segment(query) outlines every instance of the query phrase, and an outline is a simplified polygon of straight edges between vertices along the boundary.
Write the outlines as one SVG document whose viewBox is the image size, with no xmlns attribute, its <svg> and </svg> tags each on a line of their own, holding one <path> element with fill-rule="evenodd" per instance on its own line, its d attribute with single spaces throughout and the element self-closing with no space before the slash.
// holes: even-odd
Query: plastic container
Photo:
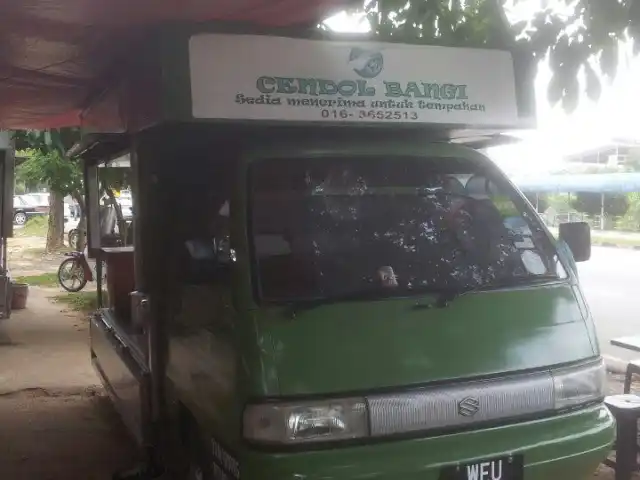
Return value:
<svg viewBox="0 0 640 480">
<path fill-rule="evenodd" d="M 19 283 L 11 283 L 11 306 L 12 310 L 26 309 L 29 288 L 29 284 Z"/>
</svg>

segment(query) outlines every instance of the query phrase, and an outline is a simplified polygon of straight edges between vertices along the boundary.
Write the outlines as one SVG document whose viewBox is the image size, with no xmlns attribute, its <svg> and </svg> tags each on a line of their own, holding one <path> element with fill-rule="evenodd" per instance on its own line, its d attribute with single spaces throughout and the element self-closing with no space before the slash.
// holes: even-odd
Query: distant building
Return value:
<svg viewBox="0 0 640 480">
<path fill-rule="evenodd" d="M 640 166 L 640 142 L 635 140 L 619 138 L 616 138 L 607 143 L 565 156 L 564 159 L 566 170 L 574 172 L 588 170 L 604 169 L 608 170 L 617 169 L 621 171 L 626 171 L 631 165 Z"/>
</svg>

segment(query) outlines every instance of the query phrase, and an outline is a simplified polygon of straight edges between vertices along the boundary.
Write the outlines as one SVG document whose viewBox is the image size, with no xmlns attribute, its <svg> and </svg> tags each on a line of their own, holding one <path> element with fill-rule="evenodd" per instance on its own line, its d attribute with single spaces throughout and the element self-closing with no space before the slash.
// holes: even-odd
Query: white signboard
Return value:
<svg viewBox="0 0 640 480">
<path fill-rule="evenodd" d="M 363 43 L 306 40 L 264 36 L 201 34 L 190 38 L 190 54 L 192 113 L 196 119 L 241 119 L 309 122 L 363 122 L 455 124 L 477 126 L 512 127 L 518 124 L 513 61 L 510 53 L 503 51 L 380 43 Z"/>
</svg>

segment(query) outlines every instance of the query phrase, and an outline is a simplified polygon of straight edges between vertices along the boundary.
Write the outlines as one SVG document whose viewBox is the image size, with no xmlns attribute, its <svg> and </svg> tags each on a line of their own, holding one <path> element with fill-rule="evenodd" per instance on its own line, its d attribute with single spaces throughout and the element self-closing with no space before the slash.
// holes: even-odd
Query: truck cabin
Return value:
<svg viewBox="0 0 640 480">
<path fill-rule="evenodd" d="M 93 129 L 71 153 L 83 160 L 87 192 L 89 253 L 107 266 L 106 286 L 98 285 L 99 308 L 90 323 L 92 360 L 126 425 L 142 445 L 152 446 L 156 463 L 164 460 L 162 449 L 172 432 L 187 432 L 181 443 L 188 453 L 208 451 L 212 458 L 192 458 L 191 478 L 239 478 L 334 478 L 370 477 L 376 460 L 402 444 L 412 463 L 374 476 L 386 480 L 406 471 L 411 478 L 459 478 L 455 465 L 510 470 L 503 478 L 552 478 L 570 470 L 577 476 L 593 471 L 611 442 L 612 421 L 603 404 L 602 363 L 592 322 L 579 289 L 574 262 L 588 259 L 584 234 L 576 241 L 556 241 L 523 196 L 487 157 L 477 151 L 509 138 L 504 132 L 532 126 L 534 112 L 529 60 L 510 52 L 215 33 L 202 29 L 163 35 L 133 62 L 120 85 L 85 112 L 85 121 Z M 102 189 L 124 181 L 133 194 L 133 245 L 106 244 L 98 214 Z M 556 427 L 574 432 L 560 453 L 548 433 Z M 531 464 L 529 452 L 548 449 L 540 465 Z M 357 466 L 358 471 L 338 471 L 342 461 Z M 447 441 L 463 442 L 465 458 Z M 562 387 L 578 378 L 581 389 Z M 507 433 L 510 427 L 529 434 Z"/>
</svg>

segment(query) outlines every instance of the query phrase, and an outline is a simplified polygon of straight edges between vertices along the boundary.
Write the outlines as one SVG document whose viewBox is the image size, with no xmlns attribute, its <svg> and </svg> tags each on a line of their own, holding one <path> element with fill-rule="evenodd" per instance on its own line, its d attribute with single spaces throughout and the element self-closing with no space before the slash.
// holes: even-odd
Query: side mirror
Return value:
<svg viewBox="0 0 640 480">
<path fill-rule="evenodd" d="M 571 223 L 563 223 L 559 225 L 559 239 L 565 242 L 570 249 L 576 262 L 583 262 L 589 260 L 591 255 L 591 235 L 589 223 L 584 222 L 573 222 Z"/>
</svg>

